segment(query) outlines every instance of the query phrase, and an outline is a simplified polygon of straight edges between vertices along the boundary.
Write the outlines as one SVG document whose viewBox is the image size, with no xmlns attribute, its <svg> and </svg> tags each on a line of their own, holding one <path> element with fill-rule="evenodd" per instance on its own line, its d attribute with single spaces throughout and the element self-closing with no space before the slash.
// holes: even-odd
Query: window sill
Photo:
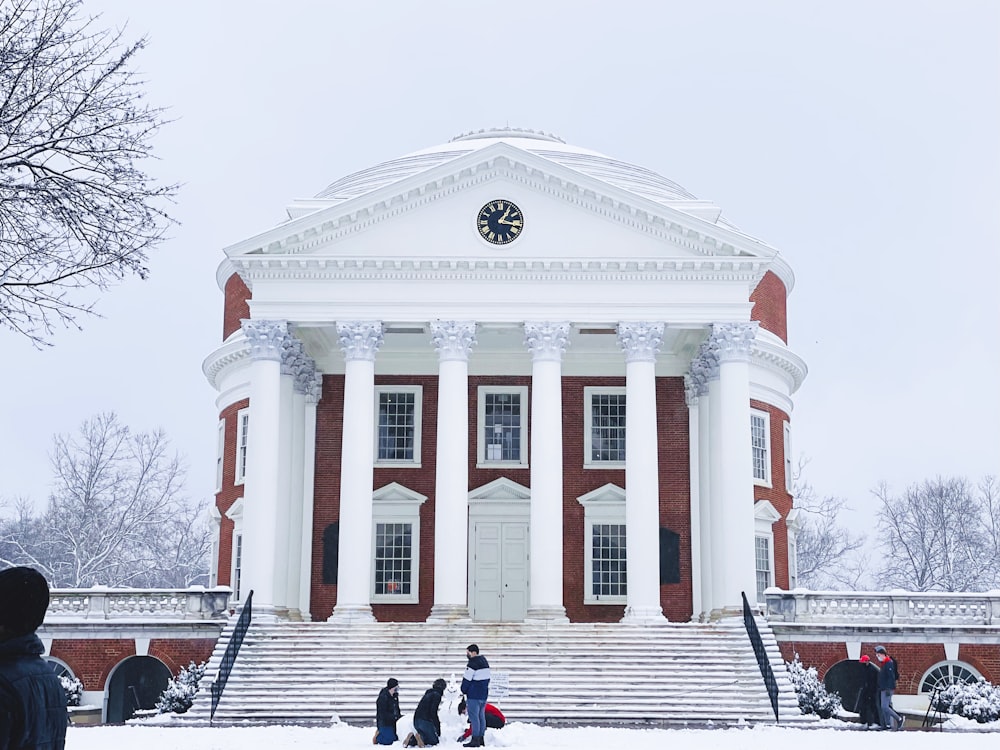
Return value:
<svg viewBox="0 0 1000 750">
<path fill-rule="evenodd" d="M 421 462 L 392 462 L 378 461 L 373 464 L 373 468 L 392 468 L 415 469 L 421 469 Z"/>
<path fill-rule="evenodd" d="M 419 603 L 419 596 L 412 594 L 405 596 L 397 596 L 381 595 L 373 596 L 370 601 L 371 604 L 405 604 L 410 605 Z"/>
<path fill-rule="evenodd" d="M 584 605 L 612 605 L 619 606 L 627 604 L 627 596 L 625 597 L 609 597 L 598 599 L 584 599 Z"/>
<path fill-rule="evenodd" d="M 477 462 L 476 469 L 483 469 L 487 470 L 492 469 L 528 469 L 529 465 L 526 463 L 511 461 L 489 461 L 485 462 Z"/>
<path fill-rule="evenodd" d="M 613 470 L 625 469 L 626 465 L 625 461 L 608 461 L 606 462 L 592 462 L 584 463 L 583 467 L 584 469 Z"/>
</svg>

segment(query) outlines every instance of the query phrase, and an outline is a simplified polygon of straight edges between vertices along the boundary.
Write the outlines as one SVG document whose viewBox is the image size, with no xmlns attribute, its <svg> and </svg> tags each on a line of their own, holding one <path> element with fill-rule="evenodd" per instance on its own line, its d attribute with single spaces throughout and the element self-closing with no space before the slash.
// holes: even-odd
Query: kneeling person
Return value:
<svg viewBox="0 0 1000 750">
<path fill-rule="evenodd" d="M 438 712 L 443 693 L 447 686 L 446 680 L 438 678 L 426 692 L 418 704 L 413 717 L 414 731 L 419 734 L 423 745 L 438 745 L 441 730 Z"/>
<path fill-rule="evenodd" d="M 487 702 L 485 705 L 485 723 L 487 728 L 500 729 L 504 727 L 506 722 L 505 716 L 497 707 L 492 704 Z M 458 713 L 463 716 L 467 715 L 467 704 L 464 697 L 458 705 Z M 462 741 L 471 737 L 472 733 L 471 724 L 457 741 Z"/>
</svg>

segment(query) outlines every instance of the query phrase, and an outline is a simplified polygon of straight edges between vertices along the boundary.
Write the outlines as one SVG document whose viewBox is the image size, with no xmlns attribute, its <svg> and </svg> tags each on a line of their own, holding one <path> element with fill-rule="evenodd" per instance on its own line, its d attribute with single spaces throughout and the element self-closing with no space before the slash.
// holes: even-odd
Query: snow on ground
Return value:
<svg viewBox="0 0 1000 750">
<path fill-rule="evenodd" d="M 995 750 L 998 738 L 996 732 L 960 731 L 985 729 L 973 722 L 952 722 L 947 731 L 907 731 L 903 732 L 843 731 L 843 722 L 819 722 L 814 729 L 798 729 L 769 726 L 721 729 L 633 729 L 594 727 L 555 728 L 515 722 L 500 730 L 488 730 L 486 745 L 517 750 L 550 750 L 564 748 L 575 750 L 787 750 L 839 748 L 849 743 L 852 750 Z M 324 729 L 281 726 L 234 728 L 193 728 L 152 724 L 123 726 L 69 727 L 66 750 L 296 750 L 332 748 L 339 750 L 372 749 L 373 729 L 337 724 Z M 449 740 L 439 745 L 444 750 L 460 749 L 461 744 Z M 401 749 L 401 743 L 396 743 L 392 748 Z"/>
</svg>

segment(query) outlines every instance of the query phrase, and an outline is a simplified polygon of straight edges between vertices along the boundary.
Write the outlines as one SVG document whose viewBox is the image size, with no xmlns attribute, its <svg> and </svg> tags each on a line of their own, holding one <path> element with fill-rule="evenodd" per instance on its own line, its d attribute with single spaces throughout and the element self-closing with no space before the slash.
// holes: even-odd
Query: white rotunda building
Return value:
<svg viewBox="0 0 1000 750">
<path fill-rule="evenodd" d="M 503 129 L 471 133 L 339 179 L 313 198 L 292 202 L 286 223 L 227 248 L 217 278 L 225 294 L 223 340 L 204 362 L 204 373 L 218 393 L 219 447 L 215 515 L 218 525 L 214 583 L 232 586 L 236 603 L 253 588 L 255 617 L 340 621 L 613 622 L 650 623 L 719 618 L 742 611 L 741 591 L 752 599 L 769 586 L 795 587 L 795 522 L 790 471 L 791 401 L 807 370 L 787 344 L 786 303 L 794 275 L 777 250 L 726 222 L 719 207 L 655 173 L 534 131 Z"/>
</svg>

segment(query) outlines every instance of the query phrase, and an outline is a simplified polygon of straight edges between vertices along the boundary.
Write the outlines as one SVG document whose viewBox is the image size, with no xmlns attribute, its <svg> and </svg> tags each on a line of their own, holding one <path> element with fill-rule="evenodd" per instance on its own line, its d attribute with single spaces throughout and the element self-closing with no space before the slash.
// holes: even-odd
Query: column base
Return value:
<svg viewBox="0 0 1000 750">
<path fill-rule="evenodd" d="M 647 625 L 664 624 L 668 622 L 662 611 L 662 608 L 658 606 L 649 607 L 633 606 L 626 606 L 624 615 L 620 622 L 624 624 L 634 624 Z"/>
<path fill-rule="evenodd" d="M 370 605 L 345 605 L 336 605 L 327 622 L 343 624 L 364 624 L 376 622 L 375 621 Z"/>
<path fill-rule="evenodd" d="M 537 621 L 550 623 L 560 623 L 569 622 L 565 609 L 562 605 L 541 605 L 528 608 L 525 617 L 525 622 L 532 622 Z"/>
<path fill-rule="evenodd" d="M 469 622 L 471 618 L 468 606 L 463 604 L 434 604 L 429 615 L 425 621 L 429 623 L 442 623 Z"/>
<path fill-rule="evenodd" d="M 258 623 L 268 623 L 270 624 L 289 620 L 288 608 L 267 604 L 261 604 L 254 602 L 252 606 L 252 610 L 251 621 Z"/>
</svg>

